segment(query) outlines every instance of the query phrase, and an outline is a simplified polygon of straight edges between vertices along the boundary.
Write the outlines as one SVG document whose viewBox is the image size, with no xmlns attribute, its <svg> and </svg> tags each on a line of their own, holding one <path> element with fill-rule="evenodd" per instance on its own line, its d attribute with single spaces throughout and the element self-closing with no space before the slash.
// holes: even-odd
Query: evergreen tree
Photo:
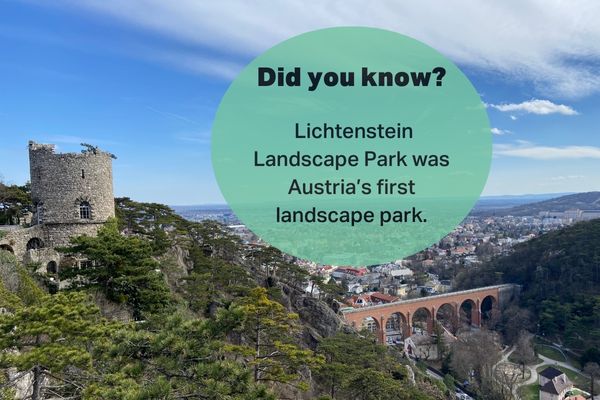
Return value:
<svg viewBox="0 0 600 400">
<path fill-rule="evenodd" d="M 292 385 L 301 389 L 308 389 L 301 370 L 322 364 L 322 357 L 316 355 L 310 350 L 303 349 L 297 345 L 299 334 L 298 315 L 287 311 L 282 304 L 268 298 L 266 288 L 253 288 L 247 297 L 243 298 L 234 305 L 233 310 L 241 311 L 243 318 L 241 329 L 242 336 L 247 345 L 231 346 L 232 350 L 247 357 L 249 363 L 253 368 L 253 377 L 256 382 L 274 382 Z"/>
<path fill-rule="evenodd" d="M 253 382 L 251 369 L 225 356 L 228 351 L 224 341 L 226 334 L 241 323 L 240 315 L 232 315 L 224 311 L 216 318 L 209 320 L 200 320 L 187 317 L 179 313 L 167 316 L 155 316 L 131 329 L 123 329 L 116 333 L 106 347 L 98 349 L 98 363 L 103 379 L 86 388 L 85 397 L 91 399 L 185 399 L 189 398 L 210 399 L 237 399 L 241 400 L 260 399 L 274 399 L 271 393 L 262 385 Z"/>
<path fill-rule="evenodd" d="M 54 296 L 44 295 L 35 304 L 19 306 L 11 313 L 0 315 L 0 367 L 5 368 L 14 367 L 19 371 L 32 371 L 31 399 L 35 400 L 50 397 L 54 394 L 70 396 L 78 393 L 87 377 L 92 370 L 93 360 L 90 350 L 95 340 L 110 333 L 110 325 L 101 318 L 98 308 L 90 302 L 89 297 L 83 293 L 71 292 L 73 293 L 60 293 Z M 47 384 L 48 380 L 56 382 L 50 390 Z"/>
<path fill-rule="evenodd" d="M 201 247 L 197 245 L 193 245 L 190 250 L 190 258 L 193 264 L 193 268 L 189 276 L 185 278 L 184 297 L 189 303 L 192 310 L 208 316 L 215 305 L 224 305 L 230 302 L 236 297 L 241 297 L 247 294 L 250 288 L 257 284 L 251 278 L 247 270 L 238 265 L 232 264 L 215 257 L 209 257 L 205 255 Z"/>
<path fill-rule="evenodd" d="M 29 184 L 22 186 L 13 185 L 8 186 L 1 182 L 0 183 L 0 224 L 7 224 L 9 225 L 18 224 L 19 218 L 32 209 L 32 203 Z"/>
<path fill-rule="evenodd" d="M 150 242 L 139 237 L 122 235 L 119 231 L 116 220 L 111 220 L 100 229 L 96 237 L 80 236 L 72 239 L 70 247 L 61 249 L 65 254 L 85 257 L 88 261 L 87 265 L 81 269 L 72 267 L 61 269 L 61 278 L 71 278 L 72 288 L 99 288 L 110 300 L 130 305 L 133 309 L 134 317 L 139 320 L 144 318 L 147 314 L 157 312 L 168 306 L 172 300 L 157 261 L 152 257 L 153 249 Z"/>
<path fill-rule="evenodd" d="M 324 339 L 318 344 L 317 353 L 324 356 L 326 362 L 315 370 L 314 376 L 319 384 L 332 399 L 419 399 L 438 398 L 442 393 L 435 387 L 428 388 L 432 393 L 431 397 L 421 393 L 419 389 L 411 385 L 407 378 L 408 373 L 405 366 L 400 365 L 392 356 L 386 347 L 378 344 L 371 340 L 352 334 L 340 333 Z M 424 387 L 424 382 L 420 382 L 420 388 Z"/>
</svg>

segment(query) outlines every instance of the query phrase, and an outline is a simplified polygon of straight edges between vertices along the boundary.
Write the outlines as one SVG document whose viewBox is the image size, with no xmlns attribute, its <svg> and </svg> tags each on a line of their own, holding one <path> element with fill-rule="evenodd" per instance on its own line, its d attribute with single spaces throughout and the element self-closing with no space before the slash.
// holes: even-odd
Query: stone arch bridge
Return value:
<svg viewBox="0 0 600 400">
<path fill-rule="evenodd" d="M 384 343 L 408 337 L 417 331 L 416 325 L 421 325 L 429 334 L 433 333 L 435 322 L 442 317 L 446 322 L 457 325 L 462 322 L 473 326 L 480 327 L 483 319 L 488 318 L 495 312 L 500 312 L 501 306 L 512 299 L 519 291 L 520 286 L 512 284 L 506 284 L 454 292 L 408 300 L 403 300 L 385 304 L 342 310 L 343 317 L 347 323 L 357 329 L 365 328 L 376 334 L 379 341 Z"/>
</svg>

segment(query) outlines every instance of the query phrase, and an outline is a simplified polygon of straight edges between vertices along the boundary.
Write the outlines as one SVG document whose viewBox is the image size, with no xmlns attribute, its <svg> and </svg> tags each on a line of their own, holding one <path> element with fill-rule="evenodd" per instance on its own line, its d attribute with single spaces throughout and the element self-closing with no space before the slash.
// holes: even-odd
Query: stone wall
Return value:
<svg viewBox="0 0 600 400">
<path fill-rule="evenodd" d="M 37 264 L 38 266 L 35 272 L 42 273 L 54 273 L 58 272 L 58 266 L 60 265 L 61 255 L 55 249 L 51 248 L 44 248 L 40 249 L 28 250 L 25 254 L 22 261 L 26 264 Z M 48 268 L 50 264 L 54 264 L 52 268 Z"/>
<path fill-rule="evenodd" d="M 48 238 L 43 229 L 42 226 L 34 226 L 29 228 L 23 228 L 7 232 L 0 240 L 0 247 L 10 251 L 20 260 L 22 260 L 27 250 L 27 244 L 31 239 L 38 238 L 45 244 L 48 240 Z"/>
<path fill-rule="evenodd" d="M 54 145 L 40 144 L 30 141 L 29 146 L 30 170 L 32 197 L 34 204 L 34 212 L 33 223 L 55 224 L 62 223 L 67 223 L 71 224 L 92 222 L 101 223 L 114 216 L 114 201 L 112 179 L 112 156 L 108 153 L 99 150 L 82 153 L 55 153 Z M 80 219 L 80 205 L 83 201 L 91 205 L 91 219 Z"/>
<path fill-rule="evenodd" d="M 56 153 L 54 145 L 29 142 L 30 175 L 32 196 L 34 204 L 34 213 L 31 227 L 4 231 L 0 237 L 0 248 L 11 252 L 23 263 L 40 263 L 40 271 L 45 271 L 49 263 L 60 265 L 60 255 L 53 249 L 69 245 L 71 237 L 84 235 L 95 236 L 102 224 L 115 215 L 112 176 L 112 154 L 96 149 L 91 149 L 83 153 Z M 91 211 L 89 218 L 81 218 L 79 206 L 83 203 L 89 204 Z"/>
<path fill-rule="evenodd" d="M 63 247 L 70 244 L 70 238 L 83 235 L 92 236 L 96 236 L 98 229 L 102 228 L 102 223 L 76 223 L 72 224 L 44 224 L 43 229 L 48 239 L 48 247 Z"/>
<path fill-rule="evenodd" d="M 51 236 L 46 226 L 42 225 L 38 225 L 28 228 L 24 228 L 17 230 L 12 230 L 0 239 L 0 248 L 11 251 L 17 258 L 25 264 L 35 263 L 40 265 L 39 272 L 45 272 L 47 268 L 48 263 L 53 262 L 59 265 L 61 257 L 59 253 L 53 248 L 52 243 Z M 28 244 L 33 240 L 42 245 L 40 247 L 32 248 L 28 248 Z M 95 231 L 90 231 L 90 234 L 95 233 Z"/>
</svg>

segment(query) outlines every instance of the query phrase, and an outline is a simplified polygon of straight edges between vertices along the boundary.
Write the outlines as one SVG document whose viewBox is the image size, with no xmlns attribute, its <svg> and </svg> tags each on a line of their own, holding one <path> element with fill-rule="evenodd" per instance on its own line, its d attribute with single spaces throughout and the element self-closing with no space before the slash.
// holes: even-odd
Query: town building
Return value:
<svg viewBox="0 0 600 400">
<path fill-rule="evenodd" d="M 540 387 L 539 396 L 539 400 L 565 400 L 568 396 L 569 392 L 573 389 L 573 383 L 568 378 L 565 373 L 553 367 L 549 367 L 540 372 L 539 377 L 539 383 Z"/>
</svg>

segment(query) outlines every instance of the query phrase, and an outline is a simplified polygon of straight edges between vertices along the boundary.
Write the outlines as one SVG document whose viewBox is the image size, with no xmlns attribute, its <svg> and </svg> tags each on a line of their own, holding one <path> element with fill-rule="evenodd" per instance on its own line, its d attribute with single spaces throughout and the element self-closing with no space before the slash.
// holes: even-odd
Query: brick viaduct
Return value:
<svg viewBox="0 0 600 400">
<path fill-rule="evenodd" d="M 468 321 L 471 325 L 480 327 L 482 322 L 482 315 L 493 310 L 500 310 L 500 306 L 510 300 L 519 290 L 519 285 L 506 284 L 486 287 L 431 296 L 427 297 L 358 308 L 341 310 L 345 321 L 356 329 L 366 328 L 375 333 L 381 343 L 386 343 L 388 337 L 399 336 L 403 338 L 411 336 L 413 332 L 413 327 L 416 323 L 415 314 L 426 315 L 427 333 L 433 333 L 435 321 L 438 320 L 438 312 L 443 308 L 448 312 L 455 323 L 459 322 L 461 309 L 471 315 L 466 315 Z"/>
</svg>

